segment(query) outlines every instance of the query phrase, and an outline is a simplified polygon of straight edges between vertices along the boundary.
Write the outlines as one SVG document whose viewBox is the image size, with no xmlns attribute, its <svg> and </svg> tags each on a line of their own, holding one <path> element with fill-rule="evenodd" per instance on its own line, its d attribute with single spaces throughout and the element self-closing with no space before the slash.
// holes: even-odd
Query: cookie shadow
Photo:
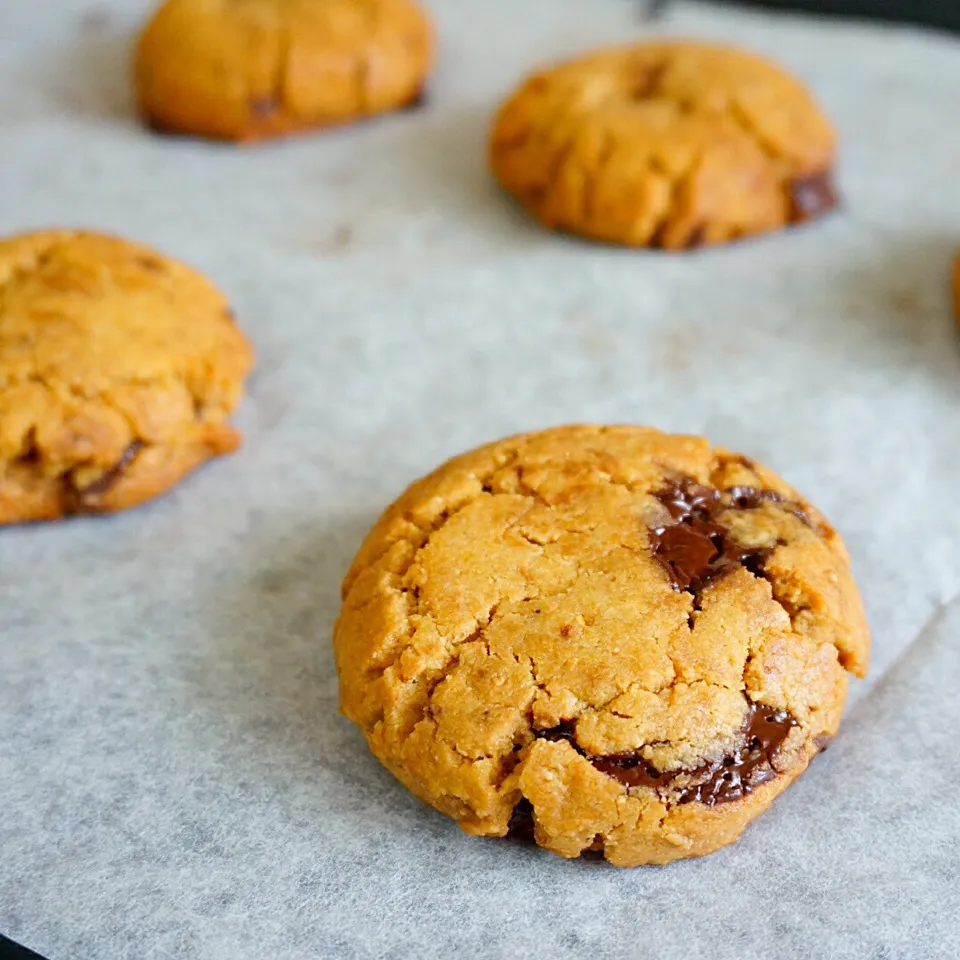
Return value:
<svg viewBox="0 0 960 960">
<path fill-rule="evenodd" d="M 203 647 L 196 679 L 202 708 L 208 710 L 255 755 L 265 758 L 265 775 L 287 790 L 308 791 L 331 820 L 372 815 L 391 817 L 403 812 L 405 792 L 370 753 L 359 730 L 339 713 L 337 677 L 332 646 L 333 625 L 339 610 L 341 579 L 375 517 L 358 515 L 319 527 L 271 518 L 262 531 L 253 529 L 235 558 L 215 577 L 205 599 L 206 622 L 202 624 Z"/>
<path fill-rule="evenodd" d="M 50 64 L 45 80 L 45 93 L 64 113 L 97 122 L 137 124 L 132 76 L 132 61 L 136 35 L 128 29 L 121 29 L 113 24 L 106 8 L 92 7 L 77 18 L 73 40 Z"/>
</svg>

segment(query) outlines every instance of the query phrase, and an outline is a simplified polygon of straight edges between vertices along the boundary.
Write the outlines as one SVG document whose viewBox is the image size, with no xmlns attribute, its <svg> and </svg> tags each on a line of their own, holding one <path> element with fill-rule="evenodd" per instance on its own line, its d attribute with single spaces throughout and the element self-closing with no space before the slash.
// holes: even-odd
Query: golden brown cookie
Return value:
<svg viewBox="0 0 960 960">
<path fill-rule="evenodd" d="M 736 49 L 679 41 L 604 50 L 535 74 L 502 107 L 492 133 L 490 164 L 501 184 L 547 226 L 614 243 L 677 249 L 725 242 L 819 216 L 837 205 L 831 177 L 836 141 L 830 125 L 804 87 L 772 62 Z"/>
<path fill-rule="evenodd" d="M 253 354 L 220 292 L 200 274 L 143 246 L 92 233 L 61 231 L 28 234 L 0 241 L 0 524 L 59 518 L 69 514 L 110 512 L 134 506 L 163 492 L 204 461 L 237 449 L 241 436 L 225 422 L 238 403 Z"/>
<path fill-rule="evenodd" d="M 154 128 L 168 132 L 239 141 L 250 141 L 338 124 L 416 103 L 433 60 L 433 30 L 424 12 L 411 0 L 166 0 L 145 28 L 136 53 L 135 76 L 140 112 Z"/>
<path fill-rule="evenodd" d="M 848 685 L 847 670 L 861 677 L 868 667 L 869 634 L 843 542 L 815 508 L 766 468 L 693 437 L 666 435 L 648 428 L 573 426 L 510 438 L 456 458 L 410 487 L 373 527 L 345 579 L 335 641 L 343 712 L 363 729 L 373 753 L 415 794 L 477 836 L 533 835 L 539 845 L 565 857 L 600 851 L 617 866 L 659 863 L 706 854 L 733 841 L 807 766 L 838 729 Z"/>
</svg>

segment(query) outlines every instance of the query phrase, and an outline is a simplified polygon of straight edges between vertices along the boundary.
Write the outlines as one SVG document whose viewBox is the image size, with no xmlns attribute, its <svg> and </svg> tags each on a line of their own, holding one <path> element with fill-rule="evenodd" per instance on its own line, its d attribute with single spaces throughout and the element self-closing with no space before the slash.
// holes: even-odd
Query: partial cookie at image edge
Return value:
<svg viewBox="0 0 960 960">
<path fill-rule="evenodd" d="M 239 402 L 254 355 L 222 293 L 200 273 L 145 246 L 107 235 L 73 229 L 19 235 L 0 240 L 0 525 L 121 511 L 161 495 L 206 461 L 238 449 L 242 437 L 226 420 Z"/>
</svg>

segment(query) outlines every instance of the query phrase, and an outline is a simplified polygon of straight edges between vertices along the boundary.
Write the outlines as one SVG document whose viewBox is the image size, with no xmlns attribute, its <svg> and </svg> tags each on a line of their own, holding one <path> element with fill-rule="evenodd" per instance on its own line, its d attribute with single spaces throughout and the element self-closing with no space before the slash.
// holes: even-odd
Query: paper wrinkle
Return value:
<svg viewBox="0 0 960 960">
<path fill-rule="evenodd" d="M 324 135 L 244 150 L 152 137 L 133 122 L 127 74 L 130 39 L 152 0 L 1 0 L 0 5 L 0 233 L 47 225 L 81 225 L 123 233 L 195 264 L 223 286 L 260 359 L 236 423 L 247 435 L 244 450 L 201 471 L 159 502 L 125 515 L 0 532 L 0 929 L 56 958 L 249 958 L 638 958 L 930 960 L 960 956 L 958 812 L 960 701 L 960 511 L 954 509 L 960 449 L 960 344 L 950 311 L 948 275 L 960 238 L 960 128 L 955 119 L 960 70 L 957 41 L 918 31 L 824 22 L 678 2 L 659 31 L 727 39 L 779 58 L 813 86 L 841 131 L 843 209 L 822 223 L 749 243 L 674 257 L 597 246 L 545 233 L 500 193 L 485 169 L 486 130 L 499 99 L 532 67 L 578 50 L 648 34 L 632 0 L 433 0 L 444 50 L 426 108 Z M 511 432 L 581 421 L 636 422 L 705 435 L 767 463 L 819 506 L 848 542 L 875 636 L 871 676 L 855 684 L 840 738 L 736 845 L 701 861 L 627 872 L 466 835 L 414 799 L 368 753 L 358 730 L 340 716 L 330 638 L 343 574 L 372 521 L 408 482 L 457 452 Z"/>
<path fill-rule="evenodd" d="M 936 606 L 927 621 L 913 638 L 878 677 L 874 670 L 872 678 L 873 694 L 860 700 L 846 712 L 844 727 L 848 728 L 853 720 L 865 712 L 869 713 L 881 691 L 892 683 L 896 684 L 898 676 L 918 658 L 925 655 L 927 645 L 933 641 L 960 609 L 960 594 L 947 602 Z"/>
</svg>

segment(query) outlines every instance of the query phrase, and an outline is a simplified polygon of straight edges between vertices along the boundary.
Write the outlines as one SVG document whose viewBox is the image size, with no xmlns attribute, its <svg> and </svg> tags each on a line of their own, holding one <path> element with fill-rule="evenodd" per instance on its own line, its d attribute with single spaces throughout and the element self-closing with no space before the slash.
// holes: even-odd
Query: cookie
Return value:
<svg viewBox="0 0 960 960">
<path fill-rule="evenodd" d="M 818 217 L 838 203 L 831 180 L 836 138 L 827 119 L 802 85 L 771 62 L 740 50 L 679 40 L 604 50 L 541 72 L 527 80 L 500 110 L 491 137 L 490 162 L 495 177 L 544 225 L 605 242 L 675 250 L 730 241 Z"/>
<path fill-rule="evenodd" d="M 116 238 L 83 232 L 62 231 L 27 234 L 0 241 L 0 524 L 56 519 L 67 515 L 110 512 L 134 506 L 164 492 L 205 461 L 237 449 L 241 436 L 225 421 L 238 403 L 253 354 L 221 293 L 200 274 L 145 247 Z"/>
<path fill-rule="evenodd" d="M 232 141 L 252 141 L 339 124 L 418 102 L 433 56 L 433 31 L 425 13 L 411 0 L 170 0 L 166 0 L 146 27 L 140 39 L 135 59 L 135 80 L 140 112 L 155 130 Z"/>
<path fill-rule="evenodd" d="M 411 486 L 374 526 L 346 575 L 334 636 L 343 713 L 361 727 L 374 754 L 419 798 L 452 818 L 469 834 L 525 837 L 566 858 L 592 853 L 624 867 L 705 855 L 733 841 L 804 769 L 837 731 L 851 673 L 862 677 L 868 666 L 869 632 L 842 540 L 815 508 L 768 469 L 699 438 L 667 435 L 648 428 L 574 426 L 514 437 L 458 457 Z"/>
</svg>

